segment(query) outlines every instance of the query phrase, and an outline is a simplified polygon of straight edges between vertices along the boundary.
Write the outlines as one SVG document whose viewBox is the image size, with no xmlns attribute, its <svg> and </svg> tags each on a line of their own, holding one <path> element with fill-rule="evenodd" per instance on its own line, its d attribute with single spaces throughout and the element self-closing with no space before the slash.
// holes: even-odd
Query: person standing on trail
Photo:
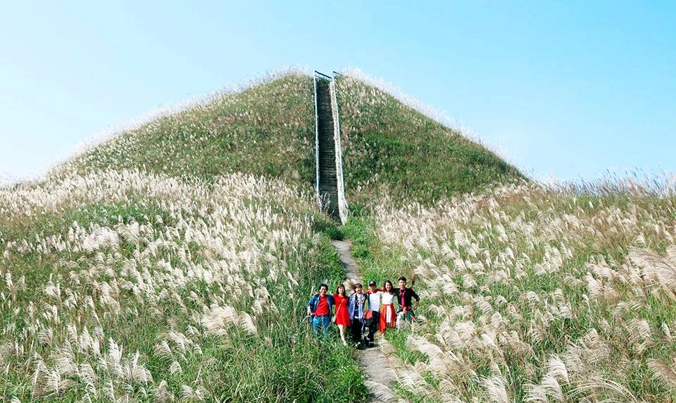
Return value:
<svg viewBox="0 0 676 403">
<path fill-rule="evenodd" d="M 369 281 L 369 289 L 366 293 L 368 298 L 368 308 L 371 312 L 371 318 L 366 319 L 365 323 L 368 328 L 368 334 L 366 338 L 366 342 L 369 347 L 373 346 L 375 334 L 379 326 L 380 318 L 380 311 L 382 291 L 376 288 L 376 281 Z"/>
<path fill-rule="evenodd" d="M 350 324 L 350 316 L 348 310 L 348 306 L 349 298 L 346 294 L 346 289 L 344 284 L 339 284 L 334 295 L 333 295 L 335 303 L 336 309 L 335 307 L 334 321 L 338 328 L 343 345 L 347 345 L 345 337 L 345 330 Z"/>
<path fill-rule="evenodd" d="M 397 300 L 399 307 L 398 312 L 402 314 L 403 319 L 411 323 L 415 317 L 414 312 L 414 308 L 412 304 L 412 299 L 416 299 L 415 308 L 418 306 L 420 299 L 418 295 L 410 288 L 406 288 L 406 284 L 407 280 L 405 276 L 401 276 L 398 280 L 399 284 L 399 288 L 396 288 L 393 290 Z"/>
<path fill-rule="evenodd" d="M 362 331 L 364 324 L 364 320 L 366 297 L 362 292 L 362 284 L 358 283 L 354 285 L 355 292 L 349 297 L 348 304 L 348 310 L 351 323 L 351 328 L 352 340 L 357 348 L 363 348 L 362 339 Z"/>
<path fill-rule="evenodd" d="M 319 288 L 319 293 L 312 296 L 307 305 L 307 310 L 308 314 L 311 318 L 314 333 L 317 337 L 319 334 L 319 328 L 323 326 L 323 332 L 324 336 L 328 336 L 328 331 L 330 323 L 331 313 L 335 304 L 334 299 L 332 295 L 327 295 L 328 285 L 322 283 Z"/>
<path fill-rule="evenodd" d="M 392 282 L 388 280 L 384 282 L 381 300 L 380 318 L 379 327 L 379 331 L 383 333 L 389 328 L 396 328 L 396 314 L 393 303 L 396 296 Z"/>
</svg>

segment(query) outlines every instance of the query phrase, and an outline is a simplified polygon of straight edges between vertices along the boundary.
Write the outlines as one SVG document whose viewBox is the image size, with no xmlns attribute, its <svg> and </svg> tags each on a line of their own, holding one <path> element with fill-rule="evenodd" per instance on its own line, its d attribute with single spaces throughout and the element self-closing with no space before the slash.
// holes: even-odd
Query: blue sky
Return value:
<svg viewBox="0 0 676 403">
<path fill-rule="evenodd" d="M 326 72 L 353 67 L 390 82 L 407 94 L 439 110 L 477 132 L 483 142 L 498 150 L 527 174 L 535 179 L 595 180 L 608 171 L 676 172 L 676 3 L 652 1 L 496 1 L 456 2 L 330 1 L 326 3 L 241 1 L 116 1 L 112 2 L 3 0 L 0 4 L 0 180 L 39 174 L 59 160 L 72 155 L 77 145 L 101 132 L 134 121 L 154 109 L 241 83 L 248 79 L 285 66 L 301 66 Z"/>
</svg>

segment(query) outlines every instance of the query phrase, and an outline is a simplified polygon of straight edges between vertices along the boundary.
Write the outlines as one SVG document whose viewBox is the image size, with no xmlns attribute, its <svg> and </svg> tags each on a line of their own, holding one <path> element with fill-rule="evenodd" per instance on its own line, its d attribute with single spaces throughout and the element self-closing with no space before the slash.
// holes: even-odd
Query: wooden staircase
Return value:
<svg viewBox="0 0 676 403">
<path fill-rule="evenodd" d="M 347 212 L 347 203 L 345 202 L 342 172 L 342 161 L 340 145 L 340 136 L 338 118 L 338 109 L 336 99 L 334 78 L 315 71 L 314 83 L 315 87 L 316 137 L 316 184 L 320 207 L 323 211 L 341 223 L 346 222 Z"/>
</svg>

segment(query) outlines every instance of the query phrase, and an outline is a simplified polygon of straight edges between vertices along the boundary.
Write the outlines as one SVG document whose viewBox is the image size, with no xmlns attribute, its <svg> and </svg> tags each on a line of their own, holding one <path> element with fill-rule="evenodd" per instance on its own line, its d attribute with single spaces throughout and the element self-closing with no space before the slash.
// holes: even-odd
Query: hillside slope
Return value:
<svg viewBox="0 0 676 403">
<path fill-rule="evenodd" d="M 342 279 L 342 268 L 326 239 L 316 235 L 313 228 L 314 202 L 283 182 L 238 174 L 220 176 L 208 185 L 137 171 L 102 171 L 39 184 L 0 190 L 0 368 L 0 394 L 3 400 L 40 401 L 314 401 L 337 397 L 344 402 L 360 401 L 365 392 L 358 367 L 345 348 L 318 349 L 303 318 L 307 296 L 320 281 L 335 284 Z"/>
<path fill-rule="evenodd" d="M 56 171 L 60 173 L 66 171 L 80 174 L 113 169 L 139 170 L 183 178 L 211 180 L 222 174 L 236 172 L 283 179 L 289 183 L 309 185 L 314 183 L 314 120 L 313 88 L 311 79 L 305 75 L 288 74 L 279 78 L 252 86 L 240 92 L 215 96 L 210 100 L 187 110 L 156 119 L 134 130 L 122 134 L 75 158 Z"/>
<path fill-rule="evenodd" d="M 417 201 L 430 206 L 441 199 L 465 193 L 478 192 L 497 184 L 512 183 L 526 179 L 518 170 L 481 145 L 470 141 L 459 133 L 429 118 L 400 102 L 391 95 L 352 77 L 342 76 L 338 79 L 338 85 L 346 191 L 350 202 L 367 203 L 385 196 L 399 202 Z"/>
</svg>

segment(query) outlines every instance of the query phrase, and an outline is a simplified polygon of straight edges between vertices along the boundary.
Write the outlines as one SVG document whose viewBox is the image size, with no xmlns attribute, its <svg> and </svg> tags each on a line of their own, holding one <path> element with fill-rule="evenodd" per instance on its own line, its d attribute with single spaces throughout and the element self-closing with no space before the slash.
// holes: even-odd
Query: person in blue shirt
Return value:
<svg viewBox="0 0 676 403">
<path fill-rule="evenodd" d="M 351 326 L 352 339 L 358 349 L 364 348 L 364 345 L 362 341 L 362 332 L 364 325 L 364 317 L 365 311 L 366 295 L 362 293 L 362 284 L 358 283 L 354 287 L 354 293 L 349 297 L 348 304 L 348 310 L 351 322 L 350 328 Z"/>
<path fill-rule="evenodd" d="M 323 327 L 323 332 L 324 336 L 328 336 L 329 327 L 331 320 L 331 316 L 335 302 L 333 296 L 327 293 L 328 289 L 328 285 L 322 283 L 319 288 L 319 293 L 312 296 L 307 305 L 307 312 L 311 319 L 311 321 L 315 335 L 319 335 L 320 327 Z"/>
</svg>

